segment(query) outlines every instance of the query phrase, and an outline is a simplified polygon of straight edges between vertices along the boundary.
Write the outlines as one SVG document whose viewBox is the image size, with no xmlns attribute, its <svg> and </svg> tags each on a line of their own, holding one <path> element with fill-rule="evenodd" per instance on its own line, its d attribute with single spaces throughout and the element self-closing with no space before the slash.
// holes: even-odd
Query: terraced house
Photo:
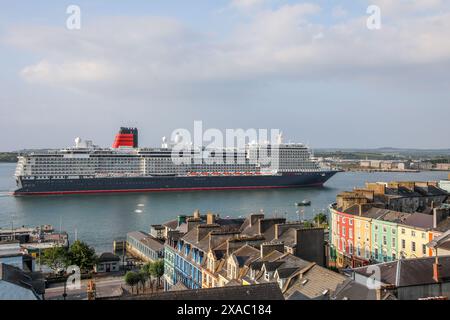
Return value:
<svg viewBox="0 0 450 320">
<path fill-rule="evenodd" d="M 365 189 L 356 189 L 350 192 L 343 192 L 337 196 L 337 202 L 330 206 L 331 227 L 330 234 L 330 255 L 331 265 L 341 268 L 362 266 L 377 262 L 387 262 L 405 258 L 427 257 L 433 254 L 432 250 L 428 248 L 427 244 L 450 228 L 450 211 L 449 196 L 447 192 L 437 187 L 435 183 L 423 182 L 393 182 L 389 183 L 368 183 Z M 349 232 L 353 231 L 353 235 Z"/>
</svg>

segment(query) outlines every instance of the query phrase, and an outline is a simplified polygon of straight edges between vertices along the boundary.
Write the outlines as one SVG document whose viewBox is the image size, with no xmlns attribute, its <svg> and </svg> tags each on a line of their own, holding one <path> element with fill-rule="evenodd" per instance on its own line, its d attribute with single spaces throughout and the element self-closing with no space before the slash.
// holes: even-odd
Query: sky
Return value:
<svg viewBox="0 0 450 320">
<path fill-rule="evenodd" d="M 152 1 L 74 0 L 0 1 L 0 127 L 3 132 L 0 142 L 0 151 L 11 151 L 26 148 L 52 148 L 72 146 L 75 137 L 92 140 L 100 146 L 110 146 L 120 126 L 138 126 L 141 146 L 158 146 L 162 136 L 170 136 L 177 127 L 193 130 L 194 121 L 203 121 L 203 128 L 234 129 L 281 129 L 287 140 L 307 143 L 314 148 L 365 148 L 388 147 L 419 148 L 450 148 L 450 0 L 324 0 L 316 1 L 252 0 L 178 0 Z M 67 29 L 67 7 L 76 4 L 80 9 L 80 29 Z M 374 30 L 367 28 L 370 4 L 380 8 L 381 28 Z"/>
</svg>

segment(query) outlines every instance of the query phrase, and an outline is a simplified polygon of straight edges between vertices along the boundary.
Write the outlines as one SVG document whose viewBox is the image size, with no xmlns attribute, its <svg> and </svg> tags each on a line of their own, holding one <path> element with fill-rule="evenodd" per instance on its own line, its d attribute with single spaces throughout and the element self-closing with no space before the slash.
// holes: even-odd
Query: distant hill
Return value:
<svg viewBox="0 0 450 320">
<path fill-rule="evenodd" d="M 9 153 L 0 153 L 0 162 L 4 162 L 11 163 L 17 162 L 17 153 L 7 152 Z"/>
<path fill-rule="evenodd" d="M 450 149 L 416 149 L 384 147 L 383 148 L 361 149 L 346 148 L 342 149 L 334 148 L 319 148 L 314 150 L 315 156 L 332 156 L 349 159 L 364 159 L 385 160 L 406 159 L 410 159 L 414 160 L 419 159 L 436 159 L 441 158 L 445 160 L 450 158 Z"/>
</svg>

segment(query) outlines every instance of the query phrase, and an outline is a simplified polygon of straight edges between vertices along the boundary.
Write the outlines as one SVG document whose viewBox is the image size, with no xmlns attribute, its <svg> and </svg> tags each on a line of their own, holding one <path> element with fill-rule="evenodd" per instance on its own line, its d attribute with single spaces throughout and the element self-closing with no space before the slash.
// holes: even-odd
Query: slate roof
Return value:
<svg viewBox="0 0 450 320">
<path fill-rule="evenodd" d="M 376 290 L 370 290 L 367 286 L 360 284 L 356 282 L 349 277 L 345 282 L 339 285 L 336 290 L 332 295 L 331 299 L 334 300 L 376 300 Z"/>
<path fill-rule="evenodd" d="M 159 251 L 163 250 L 164 246 L 164 244 L 145 232 L 139 231 L 133 231 L 135 232 L 130 232 L 126 235 L 129 237 L 132 237 L 155 251 Z"/>
<path fill-rule="evenodd" d="M 292 277 L 288 281 L 284 289 L 284 293 L 285 297 L 289 297 L 297 291 L 310 299 L 317 299 L 335 291 L 337 287 L 346 281 L 347 277 L 317 265 L 315 263 L 311 266 L 309 266 L 299 271 Z"/>
<path fill-rule="evenodd" d="M 114 254 L 109 252 L 104 252 L 106 253 L 102 253 L 98 259 L 99 264 L 100 263 L 103 262 L 116 261 L 120 261 L 120 257 Z"/>
<path fill-rule="evenodd" d="M 405 218 L 406 219 L 401 223 L 408 226 L 411 226 L 425 229 L 429 229 L 433 228 L 433 215 L 429 215 L 421 213 L 414 213 Z"/>
<path fill-rule="evenodd" d="M 433 264 L 436 258 L 432 257 L 427 257 L 421 258 L 399 260 L 392 262 L 377 264 L 380 270 L 381 282 L 388 285 L 394 285 L 398 287 L 432 284 L 436 283 L 433 277 Z M 441 265 L 440 274 L 442 278 L 443 282 L 450 282 L 450 256 L 442 256 L 438 258 Z M 355 268 L 353 271 L 364 276 L 367 276 L 367 267 L 363 267 L 359 268 Z"/>
<path fill-rule="evenodd" d="M 260 251 L 257 249 L 246 244 L 241 247 L 235 251 L 234 250 L 233 254 L 236 258 L 239 264 L 239 267 L 241 267 L 248 264 L 252 261 L 260 257 Z"/>
<path fill-rule="evenodd" d="M 190 301 L 199 300 L 197 301 L 206 300 L 223 300 L 227 301 L 236 300 L 285 300 L 279 287 L 276 283 L 267 283 L 265 284 L 230 286 L 214 288 L 176 291 L 169 291 L 146 295 L 134 296 L 136 295 L 116 298 L 113 299 L 130 300 L 186 300 Z"/>
<path fill-rule="evenodd" d="M 175 220 L 171 220 L 164 223 L 163 226 L 164 226 L 170 229 L 171 230 L 176 230 L 178 226 L 178 222 L 175 218 Z"/>
<path fill-rule="evenodd" d="M 0 263 L 0 280 L 2 280 L 13 284 L 32 291 L 37 297 L 45 292 L 45 282 L 42 273 L 37 272 L 29 273 L 25 272 L 19 268 L 8 264 Z"/>
</svg>

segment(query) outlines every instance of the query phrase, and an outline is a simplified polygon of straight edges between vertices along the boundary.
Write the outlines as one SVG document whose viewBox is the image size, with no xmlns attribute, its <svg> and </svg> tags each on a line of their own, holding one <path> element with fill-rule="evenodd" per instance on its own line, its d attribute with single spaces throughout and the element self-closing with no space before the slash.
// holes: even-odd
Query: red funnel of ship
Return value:
<svg viewBox="0 0 450 320">
<path fill-rule="evenodd" d="M 138 129 L 136 128 L 128 128 L 122 127 L 119 132 L 116 136 L 112 147 L 114 148 L 127 147 L 137 148 L 138 146 Z"/>
</svg>

